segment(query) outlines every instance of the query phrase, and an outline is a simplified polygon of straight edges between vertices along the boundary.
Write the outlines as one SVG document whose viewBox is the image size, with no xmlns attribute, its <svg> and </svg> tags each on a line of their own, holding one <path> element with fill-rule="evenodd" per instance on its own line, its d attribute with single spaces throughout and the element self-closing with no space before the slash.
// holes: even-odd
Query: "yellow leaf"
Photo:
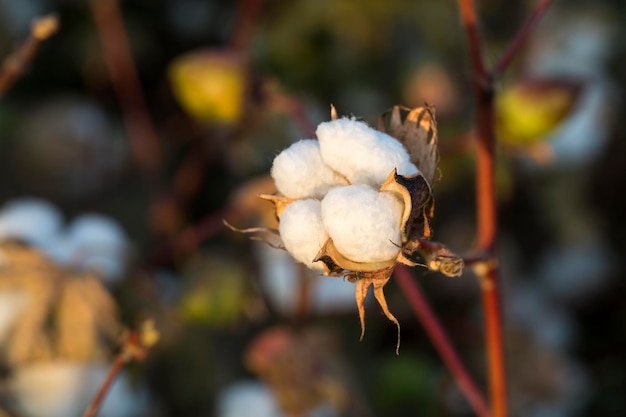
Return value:
<svg viewBox="0 0 626 417">
<path fill-rule="evenodd" d="M 572 82 L 553 80 L 531 80 L 512 85 L 502 90 L 496 98 L 496 128 L 499 138 L 505 143 L 512 145 L 528 145 L 542 140 L 560 124 L 569 114 L 575 103 L 581 85 Z"/>
<path fill-rule="evenodd" d="M 247 87 L 245 65 L 240 56 L 226 51 L 214 51 L 202 50 L 183 55 L 177 58 L 170 64 L 168 73 L 173 93 L 183 109 L 193 117 L 202 121 L 222 123 L 233 123 L 240 119 L 243 111 L 245 93 Z"/>
</svg>

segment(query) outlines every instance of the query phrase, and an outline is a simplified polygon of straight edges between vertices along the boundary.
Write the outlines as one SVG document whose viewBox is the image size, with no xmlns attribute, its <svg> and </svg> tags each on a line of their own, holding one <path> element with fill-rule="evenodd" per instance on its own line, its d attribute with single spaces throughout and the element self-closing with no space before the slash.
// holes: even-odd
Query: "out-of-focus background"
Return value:
<svg viewBox="0 0 626 417">
<path fill-rule="evenodd" d="M 183 0 L 121 1 L 118 9 L 112 0 L 0 0 L 0 59 L 5 60 L 28 38 L 33 18 L 55 12 L 61 29 L 41 46 L 19 79 L 0 99 L 0 403 L 6 415 L 26 417 L 79 416 L 96 391 L 118 347 L 122 330 L 151 317 L 162 335 L 146 361 L 126 367 L 102 408 L 102 416 L 469 416 L 473 414 L 392 280 L 386 288 L 389 306 L 402 325 L 401 355 L 395 356 L 396 330 L 374 302 L 367 307 L 367 332 L 362 343 L 352 284 L 339 278 L 313 277 L 284 253 L 224 228 L 222 218 L 238 227 L 273 226 L 272 208 L 255 196 L 274 191 L 268 174 L 274 155 L 294 141 L 313 137 L 316 124 L 329 118 L 329 106 L 372 122 L 394 103 L 417 107 L 426 101 L 436 107 L 440 134 L 442 177 L 436 188 L 435 238 L 461 254 L 470 250 L 475 236 L 471 77 L 455 1 Z M 622 258 L 626 250 L 626 140 L 622 126 L 626 77 L 626 3 L 619 1 L 556 1 L 506 75 L 498 81 L 497 126 L 500 142 L 497 175 L 501 230 L 500 247 L 512 416 L 623 416 L 626 412 L 626 270 Z M 486 386 L 480 293 L 472 273 L 453 280 L 416 268 L 415 276 L 481 389 Z M 535 1 L 478 1 L 486 56 L 494 63 L 530 11 Z"/>
</svg>

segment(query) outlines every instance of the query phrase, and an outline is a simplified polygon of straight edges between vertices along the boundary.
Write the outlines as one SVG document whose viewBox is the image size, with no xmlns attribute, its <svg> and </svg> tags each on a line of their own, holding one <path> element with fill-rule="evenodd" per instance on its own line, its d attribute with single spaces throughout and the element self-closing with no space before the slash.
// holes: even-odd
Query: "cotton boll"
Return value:
<svg viewBox="0 0 626 417">
<path fill-rule="evenodd" d="M 44 246 L 60 230 L 62 222 L 62 216 L 58 209 L 46 201 L 34 198 L 24 198 L 11 201 L 6 205 L 0 213 L 0 239 L 9 239 L 7 238 L 19 239 L 38 246 Z"/>
<path fill-rule="evenodd" d="M 128 246 L 126 235 L 119 225 L 113 220 L 105 216 L 94 214 L 80 216 L 71 223 L 66 234 L 71 246 L 71 262 L 84 267 L 98 269 L 102 274 L 104 279 L 111 282 L 115 282 L 121 279 L 124 273 Z"/>
<path fill-rule="evenodd" d="M 329 188 L 339 185 L 347 185 L 347 180 L 334 171 L 323 162 L 318 141 L 309 139 L 305 139 L 295 143 L 280 153 L 274 160 L 271 171 L 271 175 L 275 182 L 277 188 L 284 196 L 295 199 L 304 198 L 322 198 Z"/>
<path fill-rule="evenodd" d="M 376 188 L 382 184 L 393 169 L 397 168 L 399 175 L 409 175 L 417 173 L 418 169 L 410 161 L 409 154 L 400 142 L 388 135 L 368 127 L 365 123 L 350 119 L 344 118 L 323 123 L 318 126 L 316 133 L 319 139 L 321 155 L 324 162 L 336 171 L 347 177 L 351 184 L 368 184 Z"/>
<path fill-rule="evenodd" d="M 366 185 L 355 185 L 333 188 L 322 201 L 321 206 L 323 223 L 337 250 L 346 257 L 357 262 L 376 262 L 389 260 L 395 258 L 400 251 L 401 239 L 400 225 L 403 211 L 403 205 L 393 194 L 385 192 L 379 192 Z"/>
<path fill-rule="evenodd" d="M 320 262 L 313 262 L 322 247 L 329 237 L 322 222 L 321 207 L 320 201 L 311 199 L 305 200 L 298 200 L 288 205 L 282 213 L 279 228 L 280 235 L 287 251 L 292 254 L 295 259 L 311 268 L 319 269 L 323 269 L 323 264 Z"/>
<path fill-rule="evenodd" d="M 255 381 L 241 381 L 223 390 L 218 397 L 218 404 L 217 417 L 245 417 L 253 415 L 260 417 L 280 417 L 283 415 L 280 411 L 275 398 L 270 389 L 262 383 Z"/>
</svg>

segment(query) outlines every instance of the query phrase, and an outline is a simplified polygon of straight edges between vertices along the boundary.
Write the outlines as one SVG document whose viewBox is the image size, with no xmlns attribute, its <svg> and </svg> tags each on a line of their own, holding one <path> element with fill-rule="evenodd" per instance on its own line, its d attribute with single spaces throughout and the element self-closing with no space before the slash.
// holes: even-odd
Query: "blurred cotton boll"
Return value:
<svg viewBox="0 0 626 417">
<path fill-rule="evenodd" d="M 554 9 L 539 26 L 530 38 L 528 50 L 525 61 L 525 68 L 528 73 L 537 76 L 545 76 L 561 74 L 569 77 L 588 78 L 594 78 L 604 73 L 604 68 L 612 52 L 616 33 L 612 19 L 600 6 L 590 7 L 567 11 Z"/>
<path fill-rule="evenodd" d="M 260 282 L 266 295 L 274 308 L 278 310 L 281 314 L 290 315 L 295 312 L 300 281 L 295 278 L 299 276 L 301 265 L 297 264 L 288 252 L 274 249 L 263 243 L 256 243 L 254 247 L 260 266 Z M 310 282 L 313 288 L 310 302 L 315 312 L 321 314 L 332 312 L 356 312 L 356 305 L 354 301 L 354 284 L 337 277 L 327 277 L 319 276 L 319 272 L 307 269 L 306 273 L 313 278 Z"/>
<path fill-rule="evenodd" d="M 50 242 L 60 230 L 62 225 L 62 216 L 58 209 L 46 201 L 34 198 L 25 198 L 9 201 L 0 212 L 0 239 L 17 239 L 38 246 L 44 246 Z"/>
<path fill-rule="evenodd" d="M 81 416 L 93 398 L 105 378 L 108 371 L 108 366 L 104 364 L 97 364 L 57 361 L 53 362 L 35 363 L 21 366 L 14 370 L 10 383 L 10 387 L 14 396 L 16 410 L 22 417 L 77 417 Z M 113 384 L 98 414 L 101 417 L 133 417 L 143 415 L 147 407 L 147 401 L 146 392 L 139 389 L 133 389 L 126 376 L 121 373 Z"/>
<path fill-rule="evenodd" d="M 284 417 L 280 411 L 277 403 L 271 390 L 264 384 L 260 382 L 251 380 L 239 382 L 223 390 L 218 397 L 218 406 L 217 417 L 247 417 L 251 416 L 260 417 Z"/>
<path fill-rule="evenodd" d="M 126 150 L 121 138 L 109 121 L 103 109 L 96 103 L 81 97 L 65 97 L 47 101 L 40 101 L 25 120 L 17 142 L 14 170 L 37 192 L 72 201 L 94 195 L 116 179 L 121 170 Z"/>
<path fill-rule="evenodd" d="M 79 217 L 71 222 L 64 234 L 59 235 L 55 245 L 51 247 L 49 253 L 59 263 L 72 265 L 86 269 L 95 269 L 100 275 L 103 280 L 109 283 L 115 283 L 122 279 L 125 272 L 129 248 L 130 246 L 126 235 L 117 222 L 106 216 L 95 214 L 87 214 Z"/>
</svg>

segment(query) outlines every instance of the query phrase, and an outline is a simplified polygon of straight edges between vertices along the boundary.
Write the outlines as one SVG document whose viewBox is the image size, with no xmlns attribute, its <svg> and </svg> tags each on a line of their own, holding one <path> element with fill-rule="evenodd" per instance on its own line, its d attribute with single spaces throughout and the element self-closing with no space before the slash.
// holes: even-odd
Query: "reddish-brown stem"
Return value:
<svg viewBox="0 0 626 417">
<path fill-rule="evenodd" d="M 117 355 L 97 393 L 83 414 L 83 417 L 95 417 L 111 387 L 117 377 L 125 365 L 134 360 L 144 360 L 149 350 L 158 340 L 160 334 L 155 330 L 153 321 L 148 321 L 143 323 L 142 327 L 137 331 L 131 331 L 126 333 L 121 350 Z"/>
<path fill-rule="evenodd" d="M 251 40 L 255 24 L 261 10 L 262 0 L 239 0 L 237 6 L 237 12 L 235 26 L 229 42 L 229 46 L 234 49 L 241 50 L 247 49 Z"/>
<path fill-rule="evenodd" d="M 507 416 L 507 398 L 506 385 L 507 387 L 506 375 L 504 371 L 506 361 L 502 344 L 503 337 L 502 330 L 502 320 L 499 289 L 497 284 L 498 280 L 497 268 L 488 267 L 484 274 L 479 276 L 481 282 L 483 306 L 483 310 L 485 315 L 486 337 L 489 367 L 490 392 L 492 404 L 492 408 L 494 416 Z"/>
<path fill-rule="evenodd" d="M 471 65 L 474 77 L 473 88 L 476 111 L 477 160 L 476 191 L 477 197 L 478 249 L 487 253 L 491 258 L 495 258 L 495 243 L 497 232 L 497 218 L 494 174 L 495 162 L 495 148 L 493 90 L 492 78 L 485 69 L 478 30 L 478 21 L 473 0 L 458 0 L 462 22 L 465 30 Z M 505 362 L 502 332 L 502 322 L 500 305 L 499 279 L 496 268 L 490 268 L 481 278 L 484 313 L 491 407 L 494 417 L 506 417 L 508 413 Z"/>
<path fill-rule="evenodd" d="M 119 8 L 117 0 L 91 0 L 91 9 L 103 49 L 104 57 L 116 95 L 122 109 L 133 155 L 143 173 L 152 180 L 159 166 L 161 158 L 159 140 L 148 112 L 145 100 L 133 60 L 126 32 Z"/>
<path fill-rule="evenodd" d="M 494 76 L 498 76 L 509 66 L 536 26 L 554 0 L 541 0 L 532 13 L 528 18 L 516 36 L 498 61 L 494 66 L 492 73 Z"/>
<path fill-rule="evenodd" d="M 116 378 L 127 362 L 126 356 L 119 354 L 111 366 L 104 381 L 100 387 L 96 395 L 84 413 L 82 417 L 95 417 Z"/>
<path fill-rule="evenodd" d="M 49 15 L 42 18 L 36 19 L 33 23 L 29 37 L 16 51 L 6 58 L 0 70 L 0 97 L 2 97 L 5 93 L 25 71 L 35 55 L 42 41 L 54 34 L 58 29 L 59 24 L 56 16 Z"/>
<path fill-rule="evenodd" d="M 450 342 L 443 329 L 422 293 L 420 288 L 409 269 L 403 265 L 399 265 L 395 268 L 394 275 L 398 284 L 428 336 L 445 364 L 452 374 L 460 389 L 467 399 L 472 408 L 477 415 L 483 417 L 491 416 L 483 396 L 463 364 Z"/>
<path fill-rule="evenodd" d="M 467 40 L 470 60 L 474 76 L 473 86 L 476 110 L 477 158 L 477 199 L 478 249 L 494 262 L 486 263 L 475 269 L 481 283 L 484 313 L 492 412 L 495 417 L 506 417 L 508 413 L 504 349 L 503 344 L 502 319 L 498 270 L 495 261 L 495 244 L 497 233 L 496 199 L 494 173 L 495 160 L 494 105 L 493 77 L 501 74 L 510 64 L 540 19 L 554 0 L 541 0 L 533 12 L 490 73 L 485 69 L 478 30 L 478 21 L 473 0 L 458 0 L 461 17 Z"/>
</svg>

